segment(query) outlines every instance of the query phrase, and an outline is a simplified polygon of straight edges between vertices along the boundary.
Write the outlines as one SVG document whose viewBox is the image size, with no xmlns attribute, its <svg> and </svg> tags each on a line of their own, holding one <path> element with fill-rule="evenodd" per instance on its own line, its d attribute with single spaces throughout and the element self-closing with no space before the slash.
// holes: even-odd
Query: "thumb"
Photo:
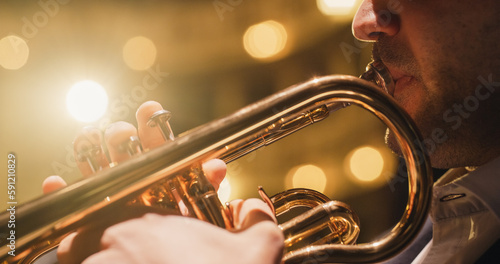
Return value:
<svg viewBox="0 0 500 264">
<path fill-rule="evenodd" d="M 230 203 L 230 207 L 233 218 L 233 222 L 236 230 L 244 230 L 260 222 L 268 222 L 276 226 L 277 222 L 273 212 L 266 203 L 261 200 L 256 198 L 244 200 L 235 200 Z"/>
<path fill-rule="evenodd" d="M 283 263 L 282 259 L 284 251 L 285 241 L 284 235 L 280 228 L 274 222 L 270 221 L 260 221 L 249 227 L 241 233 L 245 237 L 245 241 L 252 241 L 252 246 L 250 250 L 253 251 L 251 255 L 258 255 L 261 260 L 260 264 L 274 264 Z"/>
<path fill-rule="evenodd" d="M 59 176 L 49 176 L 43 181 L 42 185 L 42 189 L 44 194 L 48 194 L 49 193 L 67 186 L 67 183 Z"/>
</svg>

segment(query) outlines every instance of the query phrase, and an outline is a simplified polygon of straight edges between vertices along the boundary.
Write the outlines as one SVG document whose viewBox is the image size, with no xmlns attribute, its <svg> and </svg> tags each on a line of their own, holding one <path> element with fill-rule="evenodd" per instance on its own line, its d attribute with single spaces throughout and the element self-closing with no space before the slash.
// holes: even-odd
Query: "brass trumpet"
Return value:
<svg viewBox="0 0 500 264">
<path fill-rule="evenodd" d="M 172 198 L 170 190 L 174 189 L 188 209 L 190 215 L 225 228 L 231 228 L 231 221 L 226 209 L 220 202 L 214 189 L 205 178 L 200 164 L 215 157 L 229 162 L 325 118 L 331 113 L 352 104 L 358 105 L 374 114 L 392 130 L 399 143 L 408 168 L 409 188 L 407 207 L 399 222 L 385 237 L 370 243 L 354 245 L 359 229 L 357 218 L 346 204 L 330 200 L 323 195 L 307 190 L 291 190 L 266 200 L 280 213 L 295 205 L 308 206 L 312 209 L 279 226 L 285 234 L 287 251 L 283 259 L 285 263 L 302 263 L 313 259 L 315 263 L 350 262 L 374 262 L 389 258 L 401 250 L 411 241 L 425 221 L 430 202 L 432 183 L 431 169 L 416 127 L 408 116 L 385 92 L 392 90 L 393 82 L 382 63 L 372 62 L 361 78 L 337 75 L 317 78 L 281 91 L 246 107 L 227 117 L 214 121 L 188 132 L 174 140 L 148 152 L 133 157 L 122 164 L 97 172 L 96 177 L 86 179 L 18 207 L 15 213 L 15 256 L 9 255 L 9 240 L 3 238 L 0 243 L 0 263 L 34 263 L 46 252 L 55 248 L 64 236 L 82 226 L 91 223 L 91 219 L 104 214 L 115 206 L 147 198 L 145 203 L 175 208 L 179 202 Z M 4 212 L 0 217 L 0 236 L 7 239 L 11 232 L 8 226 L 10 212 Z M 331 233 L 319 241 L 303 245 L 306 238 L 326 229 Z"/>
</svg>

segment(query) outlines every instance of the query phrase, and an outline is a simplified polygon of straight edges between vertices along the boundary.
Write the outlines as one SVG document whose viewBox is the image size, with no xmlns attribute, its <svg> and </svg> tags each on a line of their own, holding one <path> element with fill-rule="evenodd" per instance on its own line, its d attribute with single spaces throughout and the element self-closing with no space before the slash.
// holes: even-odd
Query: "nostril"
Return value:
<svg viewBox="0 0 500 264">
<path fill-rule="evenodd" d="M 371 39 L 377 39 L 384 33 L 382 32 L 372 32 L 368 34 L 368 37 Z"/>
<path fill-rule="evenodd" d="M 356 38 L 366 41 L 377 41 L 382 35 L 393 36 L 399 32 L 400 22 L 399 13 L 390 10 L 383 6 L 375 6 L 372 1 L 363 1 L 354 18 L 352 26 L 353 32 Z"/>
</svg>

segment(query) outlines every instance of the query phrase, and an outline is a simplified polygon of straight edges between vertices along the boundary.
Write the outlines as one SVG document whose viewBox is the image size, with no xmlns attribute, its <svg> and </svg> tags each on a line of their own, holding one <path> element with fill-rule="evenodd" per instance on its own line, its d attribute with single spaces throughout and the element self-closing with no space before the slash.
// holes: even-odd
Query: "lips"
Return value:
<svg viewBox="0 0 500 264">
<path fill-rule="evenodd" d="M 414 77 L 407 73 L 395 67 L 390 67 L 392 66 L 385 64 L 388 69 L 393 79 L 395 86 L 393 94 L 394 98 L 396 96 L 404 90 L 414 79 Z"/>
<path fill-rule="evenodd" d="M 413 77 L 409 76 L 405 76 L 400 78 L 395 81 L 395 87 L 393 96 L 396 98 L 398 95 L 406 89 L 414 79 Z"/>
</svg>

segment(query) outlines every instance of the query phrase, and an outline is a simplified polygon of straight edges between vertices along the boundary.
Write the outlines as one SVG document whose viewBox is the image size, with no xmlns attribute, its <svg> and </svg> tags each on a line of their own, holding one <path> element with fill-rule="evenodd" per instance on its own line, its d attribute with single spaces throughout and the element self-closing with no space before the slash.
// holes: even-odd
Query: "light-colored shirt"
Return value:
<svg viewBox="0 0 500 264">
<path fill-rule="evenodd" d="M 432 239 L 411 264 L 446 263 L 454 264 L 467 263 L 473 263 L 494 243 L 500 238 L 500 156 L 494 160 L 476 169 L 469 171 L 464 168 L 452 169 L 441 177 L 435 184 L 433 190 L 433 196 L 430 217 L 432 221 Z"/>
</svg>

